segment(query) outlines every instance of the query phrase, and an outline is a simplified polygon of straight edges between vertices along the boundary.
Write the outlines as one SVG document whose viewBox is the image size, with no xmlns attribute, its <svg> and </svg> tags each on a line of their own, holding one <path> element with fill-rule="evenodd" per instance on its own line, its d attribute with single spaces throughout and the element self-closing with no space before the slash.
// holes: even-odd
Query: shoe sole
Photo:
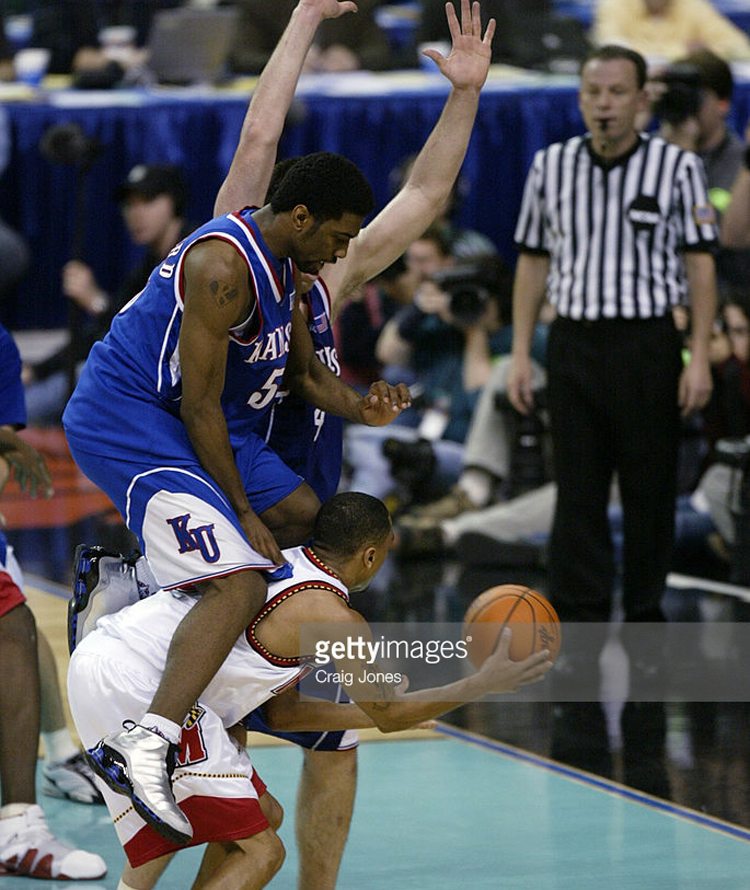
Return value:
<svg viewBox="0 0 750 890">
<path fill-rule="evenodd" d="M 183 846 L 192 840 L 192 836 L 176 830 L 166 823 L 155 813 L 149 808 L 147 804 L 134 793 L 132 784 L 122 767 L 102 744 L 92 750 L 85 752 L 86 759 L 92 769 L 107 785 L 114 792 L 128 797 L 137 813 L 145 822 L 162 836 L 171 842 L 178 845 Z M 110 764 L 104 762 L 105 757 Z"/>
</svg>

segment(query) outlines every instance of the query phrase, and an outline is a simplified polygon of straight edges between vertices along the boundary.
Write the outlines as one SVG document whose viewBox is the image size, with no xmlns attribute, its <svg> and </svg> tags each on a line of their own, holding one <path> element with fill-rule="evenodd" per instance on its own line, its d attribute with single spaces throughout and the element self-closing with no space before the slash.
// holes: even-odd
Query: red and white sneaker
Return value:
<svg viewBox="0 0 750 890">
<path fill-rule="evenodd" d="M 98 855 L 75 849 L 56 838 L 48 827 L 43 810 L 37 805 L 28 805 L 19 813 L 0 819 L 0 875 L 61 880 L 91 880 L 103 877 L 107 870 L 104 860 Z"/>
</svg>

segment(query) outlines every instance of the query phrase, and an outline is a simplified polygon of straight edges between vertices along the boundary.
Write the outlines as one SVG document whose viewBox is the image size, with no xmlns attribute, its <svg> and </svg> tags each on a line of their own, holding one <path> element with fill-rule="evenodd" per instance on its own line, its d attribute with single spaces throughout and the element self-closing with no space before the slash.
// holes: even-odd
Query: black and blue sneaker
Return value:
<svg viewBox="0 0 750 890">
<path fill-rule="evenodd" d="M 135 810 L 147 824 L 172 843 L 184 845 L 192 839 L 193 831 L 189 821 L 179 808 L 172 793 L 171 777 L 175 767 L 178 748 L 160 734 L 132 721 L 125 721 L 121 732 L 107 736 L 86 752 L 87 759 L 94 772 L 116 793 L 124 795 L 130 799 Z"/>
</svg>

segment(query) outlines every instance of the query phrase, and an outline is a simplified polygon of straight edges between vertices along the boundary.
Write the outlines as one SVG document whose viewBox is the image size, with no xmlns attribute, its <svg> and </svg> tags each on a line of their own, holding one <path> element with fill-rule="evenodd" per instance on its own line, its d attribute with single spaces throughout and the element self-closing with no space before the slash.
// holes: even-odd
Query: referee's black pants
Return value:
<svg viewBox="0 0 750 890">
<path fill-rule="evenodd" d="M 610 619 L 615 572 L 614 556 L 607 513 L 612 479 L 617 473 L 623 509 L 624 550 L 622 583 L 625 618 L 630 621 L 661 621 L 664 617 L 660 606 L 673 545 L 678 456 L 681 424 L 678 403 L 678 384 L 682 366 L 680 337 L 669 314 L 661 319 L 580 321 L 558 318 L 551 327 L 548 349 L 548 397 L 558 495 L 549 552 L 549 586 L 561 620 L 606 622 Z"/>
</svg>

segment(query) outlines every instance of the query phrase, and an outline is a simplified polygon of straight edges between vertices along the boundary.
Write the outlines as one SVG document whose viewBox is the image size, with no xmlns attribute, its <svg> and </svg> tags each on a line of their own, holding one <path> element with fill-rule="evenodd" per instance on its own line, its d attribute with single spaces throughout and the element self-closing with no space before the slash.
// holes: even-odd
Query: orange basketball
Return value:
<svg viewBox="0 0 750 890">
<path fill-rule="evenodd" d="M 500 633 L 505 626 L 511 627 L 510 658 L 519 661 L 538 651 L 548 648 L 552 662 L 558 656 L 561 643 L 561 631 L 559 619 L 551 603 L 540 593 L 527 587 L 511 584 L 506 584 L 490 588 L 476 597 L 469 606 L 464 616 L 463 635 L 467 642 L 470 661 L 478 668 L 495 648 Z"/>
</svg>

